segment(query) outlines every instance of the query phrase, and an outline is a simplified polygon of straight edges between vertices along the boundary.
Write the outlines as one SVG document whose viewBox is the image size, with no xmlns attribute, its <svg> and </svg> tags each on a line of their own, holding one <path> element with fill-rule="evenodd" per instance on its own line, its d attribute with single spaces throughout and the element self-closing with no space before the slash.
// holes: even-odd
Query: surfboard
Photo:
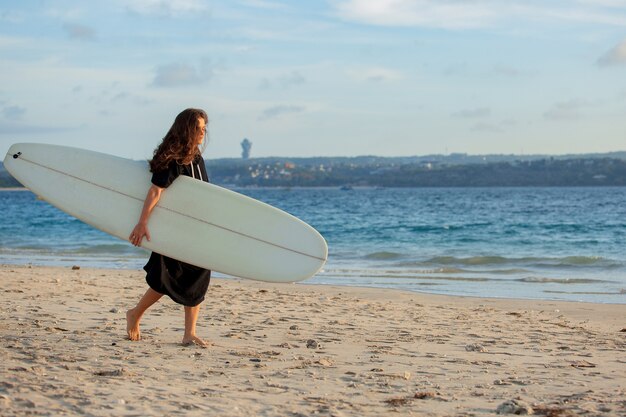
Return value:
<svg viewBox="0 0 626 417">
<path fill-rule="evenodd" d="M 322 268 L 327 259 L 328 250 L 325 240 L 314 228 L 290 214 L 275 207 L 233 191 L 189 177 L 180 176 L 163 193 L 149 220 L 151 241 L 143 240 L 142 247 L 187 263 L 237 277 L 270 282 L 293 282 L 310 278 Z M 4 166 L 19 182 L 52 205 L 94 227 L 126 241 L 139 218 L 151 181 L 148 164 L 88 150 L 48 144 L 22 143 L 11 146 L 4 160 Z"/>
</svg>

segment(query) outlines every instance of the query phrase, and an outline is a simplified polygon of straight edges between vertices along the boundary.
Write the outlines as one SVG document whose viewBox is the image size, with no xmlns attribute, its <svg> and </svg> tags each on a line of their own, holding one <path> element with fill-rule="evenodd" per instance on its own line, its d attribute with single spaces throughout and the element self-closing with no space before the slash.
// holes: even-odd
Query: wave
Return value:
<svg viewBox="0 0 626 417">
<path fill-rule="evenodd" d="M 597 256 L 585 257 L 587 256 L 568 256 L 570 257 L 559 258 L 559 265 L 592 265 L 608 261 L 604 258 Z"/>
<path fill-rule="evenodd" d="M 520 261 L 527 259 L 535 259 L 533 258 L 522 258 L 520 259 L 508 258 L 500 256 L 475 256 L 462 258 L 447 256 L 437 256 L 439 257 L 434 257 L 426 261 L 425 263 L 447 265 L 464 265 L 468 266 L 485 265 L 497 265 L 515 263 L 520 263 Z"/>
<path fill-rule="evenodd" d="M 463 257 L 439 256 L 428 259 L 422 264 L 476 266 L 507 265 L 516 265 L 534 267 L 557 267 L 561 268 L 566 267 L 594 266 L 606 268 L 617 268 L 625 266 L 621 262 L 611 259 L 598 256 L 569 256 L 557 258 L 527 257 L 512 258 L 501 256 L 481 256 Z"/>
<path fill-rule="evenodd" d="M 9 255 L 41 255 L 48 256 L 52 255 L 61 256 L 86 256 L 90 257 L 97 256 L 117 256 L 126 257 L 145 256 L 146 249 L 136 248 L 127 244 L 100 244 L 84 246 L 57 245 L 53 246 L 41 244 L 30 244 L 17 247 L 0 248 L 0 254 Z"/>
<path fill-rule="evenodd" d="M 86 246 L 77 248 L 71 252 L 75 254 L 85 254 L 89 255 L 100 254 L 104 254 L 108 255 L 115 254 L 136 254 L 138 255 L 147 253 L 144 249 L 140 249 L 133 247 L 128 244 L 98 244 L 100 245 Z"/>
<path fill-rule="evenodd" d="M 527 273 L 532 272 L 528 269 L 515 267 L 498 269 L 487 268 L 479 270 L 466 268 L 473 265 L 459 265 L 466 267 L 462 268 L 451 266 L 447 266 L 435 268 L 434 269 L 431 261 L 416 261 L 412 262 L 399 262 L 392 265 L 393 267 L 404 268 L 429 267 L 431 268 L 419 270 L 425 273 L 472 273 L 470 274 L 483 273 L 509 275 Z M 486 264 L 484 265 L 487 267 L 490 265 Z"/>
<path fill-rule="evenodd" d="M 577 285 L 620 284 L 621 280 L 596 279 L 591 277 L 579 278 L 566 278 L 543 276 L 505 277 L 517 274 L 516 270 L 489 271 L 480 273 L 452 268 L 432 269 L 390 269 L 344 268 L 325 268 L 319 275 L 344 279 L 363 279 L 367 280 L 380 279 L 395 281 L 411 282 L 415 285 L 429 285 L 424 281 L 430 281 L 434 286 L 436 282 L 485 282 L 516 283 L 534 285 L 552 284 L 561 285 Z M 529 271 L 523 270 L 526 274 Z"/>
<path fill-rule="evenodd" d="M 453 276 L 426 275 L 430 271 L 407 271 L 399 270 L 395 271 L 377 270 L 355 269 L 330 269 L 326 268 L 319 275 L 346 278 L 362 278 L 366 279 L 373 278 L 378 278 L 395 279 L 419 281 L 423 280 L 446 281 L 465 281 L 472 282 L 501 281 L 498 279 L 485 277 Z"/>
<path fill-rule="evenodd" d="M 399 259 L 405 256 L 404 254 L 393 252 L 383 251 L 379 251 L 381 252 L 374 252 L 364 256 L 364 259 L 371 260 L 390 260 Z"/>
<path fill-rule="evenodd" d="M 515 280 L 515 281 L 529 283 L 545 283 L 568 284 L 586 284 L 609 283 L 615 283 L 619 281 L 606 280 L 583 278 L 559 278 L 537 277 L 527 277 Z"/>
<path fill-rule="evenodd" d="M 625 292 L 625 290 L 615 291 L 608 291 L 604 292 L 600 291 L 566 291 L 548 290 L 544 290 L 543 293 L 554 294 L 559 294 L 582 295 L 623 295 Z"/>
</svg>

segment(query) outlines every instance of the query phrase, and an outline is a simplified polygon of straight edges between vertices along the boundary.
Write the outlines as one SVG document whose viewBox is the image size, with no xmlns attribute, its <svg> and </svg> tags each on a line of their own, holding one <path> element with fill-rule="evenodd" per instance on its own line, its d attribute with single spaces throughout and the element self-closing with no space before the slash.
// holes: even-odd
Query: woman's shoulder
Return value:
<svg viewBox="0 0 626 417">
<path fill-rule="evenodd" d="M 151 171 L 154 173 L 161 172 L 165 172 L 175 170 L 177 170 L 178 164 L 176 161 L 173 160 L 171 161 L 164 165 L 161 165 L 155 168 L 151 167 Z"/>
</svg>

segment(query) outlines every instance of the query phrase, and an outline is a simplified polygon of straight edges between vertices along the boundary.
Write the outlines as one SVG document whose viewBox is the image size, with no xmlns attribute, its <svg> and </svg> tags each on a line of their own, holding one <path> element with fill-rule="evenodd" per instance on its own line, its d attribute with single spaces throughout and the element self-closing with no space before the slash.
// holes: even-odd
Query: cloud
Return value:
<svg viewBox="0 0 626 417">
<path fill-rule="evenodd" d="M 447 76 L 462 76 L 467 74 L 468 70 L 467 63 L 463 62 L 464 63 L 457 63 L 449 65 L 448 67 L 443 70 L 443 74 Z"/>
<path fill-rule="evenodd" d="M 26 113 L 26 109 L 22 107 L 16 106 L 7 106 L 3 108 L 2 109 L 2 113 L 6 119 L 13 120 L 17 120 L 21 119 L 24 114 Z"/>
<path fill-rule="evenodd" d="M 470 130 L 474 132 L 487 133 L 491 133 L 502 132 L 502 129 L 499 127 L 491 124 L 485 123 L 479 123 L 475 125 L 470 129 Z"/>
<path fill-rule="evenodd" d="M 554 2 L 519 0 L 504 1 L 490 0 L 475 0 L 469 1 L 451 0 L 336 0 L 332 4 L 337 15 L 346 20 L 367 24 L 387 26 L 423 27 L 449 29 L 471 29 L 487 27 L 508 22 L 512 20 L 532 22 L 542 20 L 579 22 L 622 26 L 626 25 L 626 17 L 614 10 L 625 6 L 624 2 L 617 0 L 588 1 L 588 0 Z"/>
<path fill-rule="evenodd" d="M 37 125 L 5 124 L 0 123 L 0 135 L 36 135 L 41 134 L 48 135 L 58 133 L 62 133 L 76 130 L 77 128 L 64 127 L 44 126 Z"/>
<path fill-rule="evenodd" d="M 600 66 L 605 67 L 609 66 L 622 65 L 626 64 L 626 39 L 625 39 L 598 59 L 597 64 Z"/>
<path fill-rule="evenodd" d="M 498 65 L 493 68 L 493 72 L 495 75 L 507 77 L 516 78 L 524 75 L 524 73 L 518 69 L 516 68 L 502 65 Z"/>
<path fill-rule="evenodd" d="M 284 115 L 288 114 L 301 113 L 306 109 L 302 106 L 290 105 L 279 105 L 268 108 L 263 111 L 259 117 L 259 120 L 267 120 L 275 118 Z"/>
<path fill-rule="evenodd" d="M 260 83 L 259 88 L 262 89 L 269 89 L 277 85 L 284 89 L 287 89 L 292 87 L 301 85 L 306 83 L 306 80 L 302 74 L 298 71 L 294 70 L 287 74 L 282 75 L 273 80 L 267 78 L 263 78 Z"/>
<path fill-rule="evenodd" d="M 208 7 L 206 3 L 201 0 L 126 0 L 125 2 L 128 10 L 143 15 L 153 15 L 170 17 L 174 17 L 208 11 Z"/>
<path fill-rule="evenodd" d="M 272 10 L 276 10 L 285 9 L 285 5 L 281 3 L 271 1 L 259 0 L 243 0 L 241 4 L 251 7 L 261 9 Z"/>
<path fill-rule="evenodd" d="M 577 99 L 573 99 L 568 101 L 556 103 L 553 108 L 544 113 L 544 118 L 552 121 L 575 120 L 582 118 L 581 110 L 588 106 L 588 103 L 585 101 Z"/>
<path fill-rule="evenodd" d="M 491 113 L 491 109 L 483 107 L 482 108 L 468 109 L 462 110 L 458 112 L 452 114 L 453 117 L 464 118 L 481 118 L 489 116 Z"/>
<path fill-rule="evenodd" d="M 17 23 L 21 23 L 23 22 L 27 19 L 26 15 L 22 12 L 10 10 L 2 10 L 4 11 L 0 11 L 0 21 L 13 24 Z"/>
<path fill-rule="evenodd" d="M 357 81 L 362 82 L 373 82 L 377 83 L 394 81 L 399 80 L 403 78 L 402 74 L 398 71 L 391 69 L 379 67 L 375 68 L 352 69 L 347 71 L 348 76 Z"/>
<path fill-rule="evenodd" d="M 336 11 L 340 17 L 348 20 L 377 25 L 390 26 L 417 26 L 447 28 L 464 28 L 479 27 L 494 19 L 494 8 L 489 6 L 489 2 L 481 1 L 468 2 L 448 0 L 344 0 L 335 2 Z"/>
<path fill-rule="evenodd" d="M 188 86 L 202 83 L 206 81 L 206 78 L 201 77 L 195 68 L 191 66 L 183 64 L 171 64 L 156 68 L 156 74 L 154 79 L 152 85 L 158 87 L 173 87 Z"/>
<path fill-rule="evenodd" d="M 285 88 L 300 85 L 306 83 L 305 79 L 300 72 L 296 71 L 292 71 L 292 72 L 283 76 L 279 77 L 278 81 L 281 86 Z"/>
<path fill-rule="evenodd" d="M 70 23 L 66 23 L 68 24 L 63 25 L 63 28 L 69 37 L 69 38 L 74 40 L 89 41 L 96 40 L 95 31 L 91 28 L 85 25 Z"/>
<path fill-rule="evenodd" d="M 621 8 L 626 7 L 626 1 L 624 0 L 578 0 L 580 3 L 587 4 L 604 5 L 602 6 Z"/>
</svg>

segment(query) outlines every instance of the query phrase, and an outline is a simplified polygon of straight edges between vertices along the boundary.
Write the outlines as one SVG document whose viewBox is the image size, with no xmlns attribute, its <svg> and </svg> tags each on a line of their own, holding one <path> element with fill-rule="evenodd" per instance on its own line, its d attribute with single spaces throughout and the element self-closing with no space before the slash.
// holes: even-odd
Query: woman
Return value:
<svg viewBox="0 0 626 417">
<path fill-rule="evenodd" d="M 130 243 L 139 247 L 144 237 L 150 242 L 148 221 L 163 192 L 179 175 L 185 175 L 208 182 L 204 161 L 201 155 L 201 146 L 206 135 L 207 114 L 201 109 L 186 109 L 177 116 L 172 126 L 159 146 L 155 149 L 153 158 L 150 162 L 150 169 L 152 173 L 152 184 L 147 194 L 139 220 L 129 237 Z M 196 335 L 196 327 L 199 311 L 199 304 L 203 301 L 209 285 L 211 271 L 184 263 L 153 252 L 144 268 L 149 288 L 133 309 L 127 311 L 127 331 L 129 339 L 135 341 L 140 339 L 140 321 L 145 311 L 165 294 L 177 303 L 184 305 L 185 315 L 185 329 L 182 341 L 184 345 L 196 344 L 204 347 L 209 344 Z"/>
</svg>

